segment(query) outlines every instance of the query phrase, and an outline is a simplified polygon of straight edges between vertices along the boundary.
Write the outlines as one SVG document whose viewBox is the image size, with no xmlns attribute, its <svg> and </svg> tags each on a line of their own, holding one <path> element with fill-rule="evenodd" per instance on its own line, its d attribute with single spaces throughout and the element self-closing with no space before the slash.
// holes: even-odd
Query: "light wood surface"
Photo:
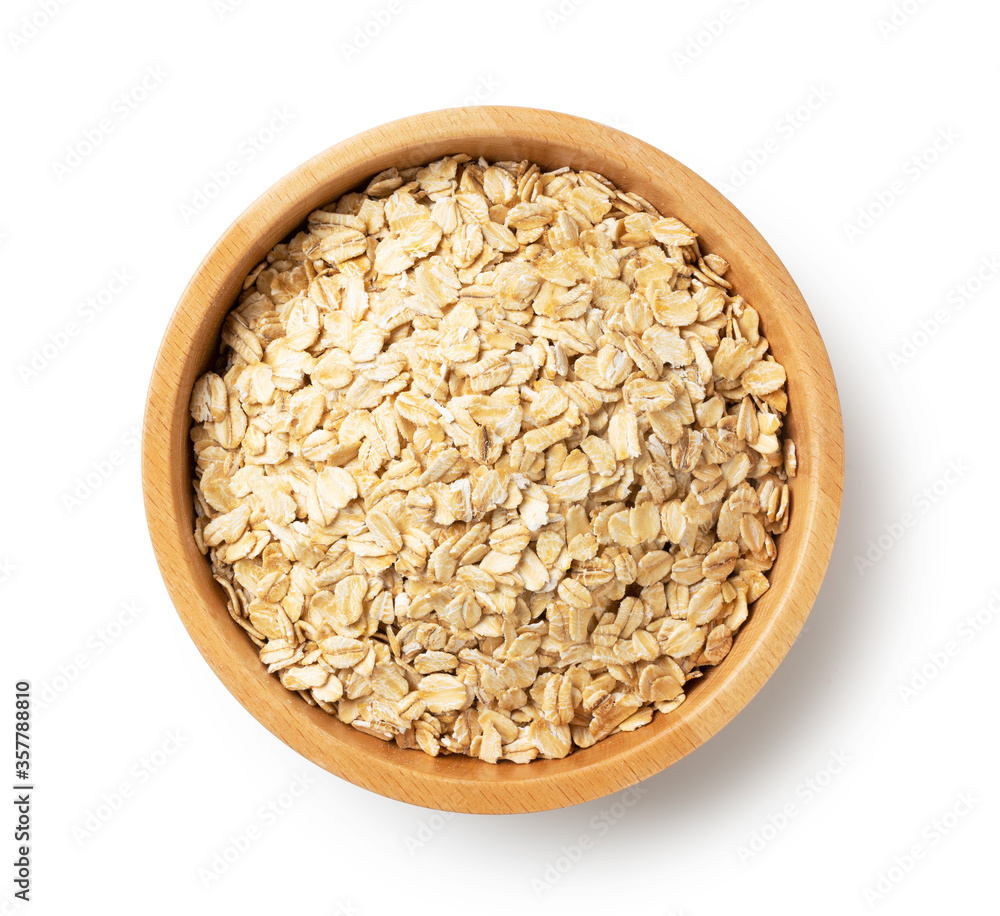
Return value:
<svg viewBox="0 0 1000 916">
<path fill-rule="evenodd" d="M 789 650 L 810 611 L 830 558 L 840 510 L 843 474 L 843 435 L 837 390 L 824 344 L 800 292 L 773 250 L 734 206 L 704 180 L 661 151 L 610 127 L 563 114 L 523 108 L 478 107 L 421 114 L 378 127 L 333 146 L 290 173 L 254 202 L 222 236 L 195 273 L 172 316 L 153 369 L 144 422 L 142 466 L 145 506 L 151 538 L 166 586 L 182 620 L 200 652 L 230 692 L 270 731 L 319 766 L 362 787 L 417 805 L 461 812 L 508 813 L 544 810 L 587 801 L 627 787 L 669 766 L 712 737 L 750 701 Z M 221 325 L 248 271 L 312 212 L 389 166 L 406 167 L 458 152 L 504 160 L 530 159 L 544 166 L 594 170 L 694 228 L 708 249 L 730 261 L 729 281 L 758 310 L 774 355 L 787 369 L 790 406 L 786 428 L 796 443 L 800 473 L 791 484 L 791 525 L 778 541 L 779 555 L 770 576 L 772 588 L 757 602 L 724 662 L 690 685 L 688 699 L 677 710 L 632 733 L 616 735 L 563 760 L 493 765 L 459 756 L 433 758 L 357 732 L 285 689 L 260 663 L 254 646 L 228 615 L 225 596 L 193 540 L 192 462 L 187 405 L 192 384 L 216 356 Z"/>
</svg>

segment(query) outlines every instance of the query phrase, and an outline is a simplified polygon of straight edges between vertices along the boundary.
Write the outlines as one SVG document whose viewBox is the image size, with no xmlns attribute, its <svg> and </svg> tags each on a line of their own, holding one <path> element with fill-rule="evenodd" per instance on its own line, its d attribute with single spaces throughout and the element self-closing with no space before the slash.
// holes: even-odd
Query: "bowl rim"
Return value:
<svg viewBox="0 0 1000 916">
<path fill-rule="evenodd" d="M 144 502 L 151 541 L 171 601 L 198 649 L 227 689 L 268 730 L 312 762 L 357 785 L 411 804 L 459 812 L 500 813 L 539 811 L 587 801 L 624 789 L 676 762 L 722 729 L 762 687 L 794 642 L 814 602 L 832 553 L 841 503 L 844 464 L 842 423 L 836 385 L 826 348 L 802 295 L 776 254 L 746 218 L 714 187 L 669 155 L 621 131 L 577 116 L 531 108 L 484 106 L 427 112 L 386 123 L 333 145 L 289 172 L 255 200 L 223 233 L 193 274 L 170 318 L 151 374 L 144 418 L 141 461 Z M 491 765 L 459 756 L 433 758 L 366 736 L 306 703 L 265 672 L 250 641 L 224 610 L 223 593 L 193 541 L 187 406 L 191 385 L 217 347 L 219 327 L 245 274 L 309 213 L 390 165 L 414 165 L 451 153 L 491 149 L 536 150 L 531 156 L 486 155 L 491 159 L 523 159 L 597 169 L 624 190 L 637 192 L 670 216 L 689 206 L 707 217 L 689 222 L 710 250 L 729 259 L 735 287 L 760 311 L 763 330 L 788 371 L 789 429 L 800 457 L 789 528 L 802 533 L 793 540 L 782 534 L 770 590 L 756 602 L 728 657 L 700 680 L 679 709 L 632 733 L 616 735 L 559 761 Z M 548 162 L 541 143 L 556 157 Z"/>
</svg>

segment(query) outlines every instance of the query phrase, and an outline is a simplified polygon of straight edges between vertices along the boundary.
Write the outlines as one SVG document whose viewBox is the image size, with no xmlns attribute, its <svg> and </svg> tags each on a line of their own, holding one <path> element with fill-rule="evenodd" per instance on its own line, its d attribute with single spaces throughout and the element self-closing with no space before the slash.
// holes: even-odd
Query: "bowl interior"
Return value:
<svg viewBox="0 0 1000 916">
<path fill-rule="evenodd" d="M 727 199 L 679 162 L 630 136 L 586 120 L 531 109 L 479 108 L 438 112 L 388 124 L 330 148 L 289 174 L 260 198 L 228 229 L 196 272 L 173 314 L 154 368 L 146 414 L 143 450 L 144 491 L 152 540 L 171 597 L 200 651 L 235 697 L 277 736 L 319 765 L 366 788 L 416 804 L 457 811 L 500 812 L 541 810 L 587 800 L 624 788 L 676 761 L 713 735 L 750 700 L 789 649 L 808 614 L 830 557 L 839 509 L 843 467 L 839 401 L 824 345 L 799 291 L 770 247 Z M 676 216 L 699 233 L 706 249 L 730 261 L 729 281 L 761 313 L 762 329 L 788 376 L 789 410 L 785 427 L 796 443 L 800 472 L 790 483 L 792 506 L 789 528 L 780 538 L 769 590 L 754 606 L 727 659 L 690 684 L 684 705 L 633 733 L 616 735 L 562 760 L 493 765 L 461 756 L 431 758 L 357 732 L 283 688 L 263 667 L 251 642 L 229 617 L 225 595 L 193 541 L 192 467 L 187 404 L 193 382 L 217 360 L 221 325 L 248 272 L 315 209 L 362 185 L 370 176 L 390 166 L 407 167 L 460 151 L 492 160 L 532 160 L 547 168 L 568 167 L 598 171 L 624 190 L 640 194 L 665 215 Z"/>
</svg>

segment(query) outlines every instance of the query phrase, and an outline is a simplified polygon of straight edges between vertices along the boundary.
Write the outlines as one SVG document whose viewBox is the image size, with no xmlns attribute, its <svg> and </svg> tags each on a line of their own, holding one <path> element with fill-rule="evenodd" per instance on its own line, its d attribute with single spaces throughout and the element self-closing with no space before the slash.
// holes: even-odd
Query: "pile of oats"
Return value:
<svg viewBox="0 0 1000 916">
<path fill-rule="evenodd" d="M 701 251 L 694 231 L 596 174 L 455 155 L 419 168 L 382 171 L 367 187 L 309 215 L 307 228 L 274 249 L 252 273 L 224 326 L 219 370 L 197 380 L 191 402 L 198 516 L 195 535 L 229 597 L 231 613 L 285 687 L 363 732 L 433 755 L 460 752 L 491 763 L 563 757 L 615 733 L 637 729 L 683 702 L 685 684 L 725 657 L 777 554 L 773 537 L 787 528 L 794 447 L 779 434 L 787 404 L 784 369 L 769 356 L 756 311 L 730 289 L 725 259 Z"/>
</svg>

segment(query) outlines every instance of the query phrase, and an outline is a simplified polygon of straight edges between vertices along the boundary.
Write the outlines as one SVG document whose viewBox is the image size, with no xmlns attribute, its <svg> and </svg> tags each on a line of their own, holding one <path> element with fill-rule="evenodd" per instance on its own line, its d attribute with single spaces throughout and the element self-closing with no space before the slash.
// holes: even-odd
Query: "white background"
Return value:
<svg viewBox="0 0 1000 916">
<path fill-rule="evenodd" d="M 998 281 L 981 259 L 998 256 L 997 4 L 974 0 L 856 0 L 820 5 L 792 0 L 458 4 L 411 0 L 371 4 L 210 0 L 70 2 L 7 0 L 0 18 L 3 111 L 0 271 L 3 278 L 2 602 L 8 649 L 2 653 L 4 707 L 13 721 L 13 681 L 26 677 L 44 703 L 34 712 L 33 902 L 10 902 L 12 866 L 0 868 L 0 913 L 64 914 L 82 906 L 109 913 L 430 913 L 472 908 L 486 914 L 588 911 L 677 914 L 990 911 L 995 904 L 997 738 L 994 661 L 1000 625 L 987 603 L 998 585 L 995 385 Z M 670 153 L 726 192 L 768 239 L 799 284 L 825 338 L 840 386 L 848 451 L 841 529 L 828 575 L 805 632 L 759 696 L 709 744 L 642 785 L 638 805 L 611 798 L 556 812 L 499 818 L 437 815 L 358 789 L 309 764 L 267 732 L 226 692 L 197 653 L 168 601 L 145 533 L 136 432 L 156 347 L 183 286 L 222 229 L 279 177 L 326 146 L 395 117 L 474 101 L 558 109 L 616 125 Z M 238 166 L 223 189 L 212 175 L 230 159 Z"/>
</svg>

